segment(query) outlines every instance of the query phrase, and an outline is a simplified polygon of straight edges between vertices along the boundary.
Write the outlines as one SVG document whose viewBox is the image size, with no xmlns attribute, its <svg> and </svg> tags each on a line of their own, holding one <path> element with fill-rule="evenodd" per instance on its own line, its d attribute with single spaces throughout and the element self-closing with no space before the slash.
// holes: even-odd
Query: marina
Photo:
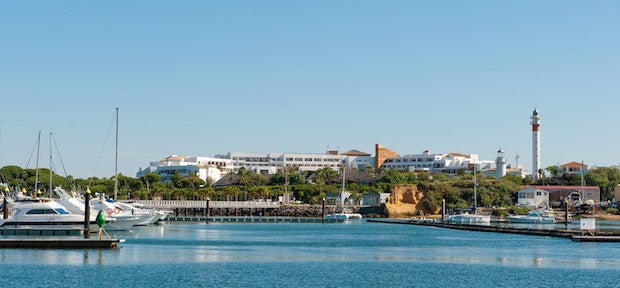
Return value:
<svg viewBox="0 0 620 288">
<path fill-rule="evenodd" d="M 538 286 L 542 283 L 575 287 L 613 287 L 617 281 L 617 274 L 620 270 L 620 247 L 614 243 L 575 242 L 560 238 L 498 233 L 483 233 L 418 225 L 397 225 L 364 220 L 359 222 L 326 224 L 314 223 L 236 223 L 230 222 L 198 223 L 191 222 L 167 223 L 136 227 L 130 231 L 111 231 L 110 236 L 127 240 L 115 249 L 0 249 L 0 265 L 4 281 L 14 287 L 84 287 L 84 274 L 101 286 L 114 286 L 121 282 L 142 287 L 214 286 L 227 287 L 262 287 L 285 286 L 310 287 L 407 287 L 490 286 L 495 287 Z M 42 271 L 28 275 L 28 281 L 23 281 L 23 271 Z"/>
</svg>

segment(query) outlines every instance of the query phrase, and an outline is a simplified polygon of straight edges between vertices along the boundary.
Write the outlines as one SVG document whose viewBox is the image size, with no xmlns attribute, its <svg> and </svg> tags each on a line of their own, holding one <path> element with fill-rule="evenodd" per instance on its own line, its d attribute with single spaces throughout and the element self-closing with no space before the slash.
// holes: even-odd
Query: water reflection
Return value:
<svg viewBox="0 0 620 288">
<path fill-rule="evenodd" d="M 0 250 L 0 264 L 30 264 L 78 266 L 83 265 L 101 266 L 118 265 L 161 265 L 201 263 L 295 263 L 318 262 L 385 263 L 408 262 L 414 264 L 435 263 L 439 264 L 484 265 L 503 267 L 599 269 L 620 269 L 620 261 L 613 256 L 620 253 L 620 247 L 606 243 L 575 243 L 565 239 L 544 237 L 487 233 L 409 226 L 370 224 L 352 225 L 290 224 L 203 224 L 157 225 L 136 228 L 129 232 L 115 232 L 112 237 L 127 239 L 117 249 L 67 250 L 6 249 Z"/>
</svg>

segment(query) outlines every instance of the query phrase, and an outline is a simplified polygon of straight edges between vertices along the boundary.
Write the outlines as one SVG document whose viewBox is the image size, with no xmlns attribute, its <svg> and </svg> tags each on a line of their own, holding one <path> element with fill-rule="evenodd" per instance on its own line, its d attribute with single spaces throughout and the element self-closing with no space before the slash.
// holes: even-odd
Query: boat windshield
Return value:
<svg viewBox="0 0 620 288">
<path fill-rule="evenodd" d="M 62 208 L 55 208 L 54 210 L 59 214 L 69 214 L 71 213 Z"/>
<path fill-rule="evenodd" d="M 25 213 L 29 215 L 38 214 L 56 214 L 60 213 L 52 209 L 32 209 L 28 211 Z"/>
</svg>

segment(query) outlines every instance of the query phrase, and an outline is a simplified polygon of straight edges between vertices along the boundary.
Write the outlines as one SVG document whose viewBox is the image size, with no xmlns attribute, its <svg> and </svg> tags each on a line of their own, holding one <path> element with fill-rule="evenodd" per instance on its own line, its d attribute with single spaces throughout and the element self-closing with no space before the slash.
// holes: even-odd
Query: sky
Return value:
<svg viewBox="0 0 620 288">
<path fill-rule="evenodd" d="M 328 147 L 342 151 L 356 149 L 373 154 L 377 142 L 403 155 L 423 152 L 478 154 L 482 160 L 494 160 L 501 146 L 512 165 L 520 154 L 519 163 L 531 170 L 532 136 L 529 116 L 538 107 L 541 117 L 541 167 L 576 161 L 592 166 L 620 165 L 620 112 L 620 1 L 528 1 L 407 1 L 327 0 L 299 1 L 155 1 L 0 1 L 0 167 L 8 165 L 36 168 L 36 137 L 41 130 L 39 167 L 50 168 L 50 132 L 52 136 L 53 169 L 60 175 L 108 177 L 114 176 L 115 142 L 115 108 L 119 107 L 118 172 L 133 177 L 139 168 L 170 155 L 212 156 L 229 152 L 253 152 L 324 153 Z"/>
</svg>

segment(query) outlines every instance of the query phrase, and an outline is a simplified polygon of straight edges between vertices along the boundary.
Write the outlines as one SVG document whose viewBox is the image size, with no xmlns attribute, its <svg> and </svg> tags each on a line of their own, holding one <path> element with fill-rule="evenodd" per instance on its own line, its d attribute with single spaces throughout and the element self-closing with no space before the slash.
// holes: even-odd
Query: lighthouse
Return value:
<svg viewBox="0 0 620 288">
<path fill-rule="evenodd" d="M 506 175 L 507 161 L 505 157 L 505 153 L 503 149 L 500 147 L 497 154 L 496 163 L 496 177 L 499 179 L 505 176 Z"/>
<path fill-rule="evenodd" d="M 541 118 L 539 115 L 539 110 L 535 108 L 531 117 L 530 116 L 532 128 L 532 181 L 536 182 L 539 178 L 540 162 L 540 124 Z"/>
</svg>

